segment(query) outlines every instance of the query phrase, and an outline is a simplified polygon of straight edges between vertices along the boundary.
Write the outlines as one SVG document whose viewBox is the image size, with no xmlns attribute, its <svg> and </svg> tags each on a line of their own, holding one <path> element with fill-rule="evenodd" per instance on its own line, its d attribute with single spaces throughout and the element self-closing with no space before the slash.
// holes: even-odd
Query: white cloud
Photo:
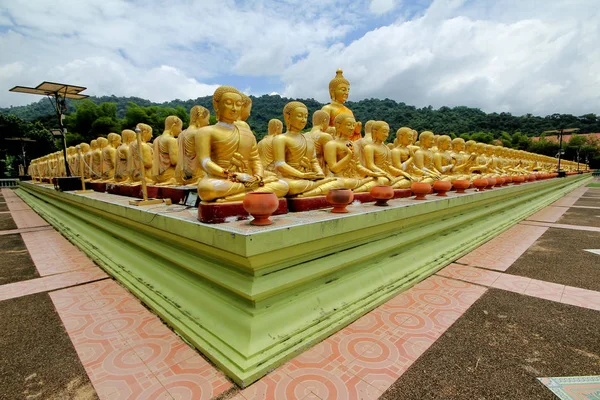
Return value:
<svg viewBox="0 0 600 400">
<path fill-rule="evenodd" d="M 370 7 L 369 5 L 369 10 L 371 13 L 379 15 L 384 14 L 392 10 L 396 7 L 395 0 L 371 0 Z"/>
<path fill-rule="evenodd" d="M 546 114 L 557 112 L 580 114 L 598 111 L 597 94 L 600 90 L 600 54 L 593 38 L 600 37 L 600 12 L 592 3 L 583 1 L 578 8 L 570 1 L 571 9 L 565 2 L 545 3 L 538 17 L 519 4 L 529 2 L 505 1 L 500 6 L 489 9 L 480 8 L 469 9 L 470 4 L 460 0 L 434 1 L 422 17 L 407 21 L 400 20 L 393 24 L 375 29 L 348 45 L 338 44 L 314 50 L 309 56 L 286 69 L 282 79 L 285 83 L 284 95 L 292 97 L 314 97 L 322 101 L 328 101 L 327 85 L 337 67 L 342 66 L 352 86 L 350 100 L 366 98 L 390 98 L 419 106 L 452 106 L 463 105 L 479 107 L 487 111 L 507 111 L 517 114 L 529 113 Z M 515 14 L 512 5 L 523 10 L 524 19 Z"/>
<path fill-rule="evenodd" d="M 31 96 L 8 93 L 8 89 L 16 85 L 34 85 L 44 80 L 62 81 L 87 86 L 91 95 L 133 95 L 156 101 L 193 98 L 212 93 L 216 84 L 234 84 L 257 95 L 274 91 L 290 97 L 309 97 L 328 101 L 327 84 L 340 66 L 352 84 L 351 100 L 386 97 L 418 106 L 467 105 L 490 111 L 543 114 L 565 112 L 579 115 L 589 112 L 598 113 L 597 95 L 600 91 L 600 53 L 597 49 L 600 12 L 593 0 L 551 0 L 543 3 L 519 0 L 480 1 L 446 0 L 401 2 L 397 0 L 288 0 L 284 2 L 261 0 L 246 3 L 230 0 L 217 2 L 110 0 L 94 3 L 71 0 L 13 0 L 0 5 L 0 106 L 23 104 L 33 101 Z M 279 78 L 282 83 L 280 88 L 272 86 Z M 389 25 L 379 26 L 384 18 Z"/>
</svg>

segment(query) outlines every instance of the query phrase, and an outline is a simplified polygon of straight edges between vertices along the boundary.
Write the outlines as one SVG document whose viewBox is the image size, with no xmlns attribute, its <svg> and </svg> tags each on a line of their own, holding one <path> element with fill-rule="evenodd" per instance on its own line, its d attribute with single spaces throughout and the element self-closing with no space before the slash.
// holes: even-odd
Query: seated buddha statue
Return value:
<svg viewBox="0 0 600 400">
<path fill-rule="evenodd" d="M 322 110 L 318 110 L 313 113 L 312 120 L 312 128 L 310 132 L 304 133 L 305 137 L 310 138 L 314 143 L 315 150 L 317 159 L 321 168 L 326 176 L 328 175 L 328 170 L 325 163 L 323 149 L 325 144 L 334 138 L 327 132 L 326 133 L 329 122 L 329 114 Z"/>
<path fill-rule="evenodd" d="M 313 140 L 304 136 L 301 132 L 307 124 L 308 114 L 307 107 L 302 103 L 295 100 L 286 104 L 283 111 L 286 130 L 284 134 L 276 136 L 273 140 L 273 145 L 275 166 L 281 179 L 287 183 L 289 187 L 288 196 L 308 197 L 326 194 L 329 189 L 337 187 L 335 178 L 326 178 L 316 158 L 315 146 Z"/>
<path fill-rule="evenodd" d="M 329 92 L 331 100 L 331 103 L 324 106 L 322 110 L 329 114 L 329 126 L 335 126 L 334 122 L 337 115 L 344 113 L 354 116 L 354 115 L 350 109 L 344 105 L 349 95 L 350 85 L 349 81 L 343 77 L 343 71 L 339 68 L 336 72 L 336 76 L 329 82 Z M 355 129 L 350 137 L 350 141 L 355 141 L 361 138 L 362 123 L 358 122 L 355 125 Z"/>
<path fill-rule="evenodd" d="M 252 101 L 250 97 L 242 93 L 241 92 L 242 100 L 242 106 L 238 120 L 235 122 L 246 128 L 250 131 L 250 126 L 248 125 L 247 120 L 249 117 L 251 113 L 252 107 Z"/>
<path fill-rule="evenodd" d="M 115 164 L 116 162 L 114 177 L 114 182 L 124 184 L 129 182 L 130 180 L 131 165 L 130 148 L 131 143 L 135 140 L 135 132 L 132 130 L 126 129 L 122 131 L 120 145 L 116 148 Z"/>
<path fill-rule="evenodd" d="M 80 147 L 78 154 L 78 163 L 79 165 L 83 164 L 83 170 L 81 172 L 86 180 L 90 180 L 92 175 L 91 166 L 91 146 L 87 143 L 82 143 L 78 146 Z"/>
<path fill-rule="evenodd" d="M 355 143 L 350 140 L 351 135 L 353 134 L 356 121 L 351 114 L 339 114 L 335 121 L 336 131 L 338 135 L 335 139 L 327 143 L 324 148 L 325 158 L 329 170 L 338 180 L 338 187 L 348 188 L 356 192 L 367 192 L 374 186 L 378 184 L 377 178 L 383 178 L 384 174 L 372 171 L 361 164 L 354 148 Z"/>
<path fill-rule="evenodd" d="M 90 159 L 91 165 L 90 163 L 91 171 L 92 175 L 91 176 L 92 180 L 100 180 L 102 176 L 102 152 L 100 144 L 102 138 L 97 138 L 90 142 Z"/>
<path fill-rule="evenodd" d="M 273 141 L 274 137 L 283 133 L 283 123 L 278 119 L 271 119 L 268 123 L 268 131 L 266 136 L 258 142 L 258 152 L 266 175 L 277 175 L 274 163 Z"/>
<path fill-rule="evenodd" d="M 163 186 L 174 185 L 177 183 L 175 174 L 178 158 L 178 145 L 177 138 L 182 130 L 183 122 L 179 117 L 172 115 L 165 118 L 165 128 L 162 134 L 153 140 L 153 166 L 152 173 L 154 182 L 158 186 Z"/>
<path fill-rule="evenodd" d="M 273 192 L 279 197 L 286 196 L 288 189 L 287 183 L 275 177 L 265 177 L 263 167 L 260 161 L 256 139 L 253 133 L 241 124 L 236 124 L 243 104 L 242 94 L 235 88 L 228 86 L 221 86 L 215 90 L 212 100 L 218 122 L 217 124 L 200 128 L 196 136 L 196 153 L 202 167 L 206 174 L 198 183 L 198 194 L 202 201 L 215 201 L 222 202 L 243 200 L 247 192 Z"/>
<path fill-rule="evenodd" d="M 102 173 L 102 180 L 113 182 L 116 168 L 116 160 L 117 148 L 121 143 L 121 136 L 115 133 L 108 133 L 107 140 L 108 144 L 102 149 L 102 158 L 103 162 Z"/>
<path fill-rule="evenodd" d="M 471 176 L 460 172 L 468 165 L 460 164 L 462 165 L 455 164 L 455 162 L 450 151 L 452 140 L 450 136 L 444 135 L 439 135 L 437 141 L 437 152 L 434 152 L 434 163 L 436 170 L 446 177 L 442 179 L 453 182 L 459 179 L 463 180 L 471 178 L 469 177 Z"/>
<path fill-rule="evenodd" d="M 147 184 L 153 184 L 154 181 L 152 177 L 153 155 L 153 147 L 148 143 L 152 138 L 152 127 L 146 124 L 138 123 L 135 128 L 140 131 L 141 149 L 138 145 L 137 140 L 132 141 L 129 148 L 130 164 L 131 171 L 130 174 L 132 185 L 140 185 L 142 177 L 143 175 Z"/>
<path fill-rule="evenodd" d="M 422 177 L 422 182 L 432 183 L 437 180 L 441 180 L 444 178 L 440 172 L 435 168 L 433 152 L 430 150 L 433 145 L 434 135 L 431 131 L 423 131 L 419 136 L 419 149 L 414 152 L 414 174 Z"/>
<path fill-rule="evenodd" d="M 414 162 L 413 153 L 409 148 L 413 143 L 413 130 L 407 127 L 402 127 L 397 130 L 395 140 L 396 144 L 391 151 L 392 165 L 397 169 L 401 170 L 406 174 L 403 176 L 412 181 L 420 181 L 420 177 L 416 176 L 413 172 L 414 168 L 413 163 Z"/>
<path fill-rule="evenodd" d="M 377 121 L 370 120 L 365 123 L 365 136 L 357 140 L 354 147 L 359 159 L 361 164 L 365 165 L 365 161 L 363 151 L 367 144 L 373 143 L 372 134 L 372 125 Z"/>
<path fill-rule="evenodd" d="M 469 170 L 469 167 L 472 166 L 475 156 L 470 154 L 465 151 L 466 147 L 464 139 L 460 138 L 456 138 L 451 141 L 451 148 L 450 154 L 454 165 L 453 172 L 458 177 L 455 179 L 469 180 L 474 179 Z"/>
<path fill-rule="evenodd" d="M 204 107 L 195 104 L 190 111 L 190 123 L 187 129 L 181 132 L 178 137 L 178 157 L 176 169 L 176 178 L 179 185 L 186 185 L 195 186 L 204 174 L 196 153 L 196 147 L 195 143 L 198 130 L 203 127 L 209 125 L 210 111 Z"/>
<path fill-rule="evenodd" d="M 78 175 L 76 162 L 76 148 L 73 146 L 69 146 L 67 149 L 67 162 L 69 169 L 70 172 L 72 176 L 76 176 Z"/>
<path fill-rule="evenodd" d="M 493 171 L 490 170 L 489 165 L 491 161 L 485 154 L 485 143 L 476 143 L 474 149 L 474 153 L 476 156 L 474 160 L 473 166 L 470 167 L 470 172 L 480 177 L 487 178 L 493 178 Z"/>
<path fill-rule="evenodd" d="M 404 170 L 394 167 L 392 160 L 391 150 L 386 146 L 385 141 L 389 135 L 389 125 L 383 121 L 375 121 L 372 125 L 372 138 L 373 142 L 365 146 L 364 151 L 365 167 L 374 172 L 383 175 L 378 178 L 378 183 L 391 186 L 395 189 L 405 189 L 411 187 L 411 182 L 406 176 Z"/>
</svg>

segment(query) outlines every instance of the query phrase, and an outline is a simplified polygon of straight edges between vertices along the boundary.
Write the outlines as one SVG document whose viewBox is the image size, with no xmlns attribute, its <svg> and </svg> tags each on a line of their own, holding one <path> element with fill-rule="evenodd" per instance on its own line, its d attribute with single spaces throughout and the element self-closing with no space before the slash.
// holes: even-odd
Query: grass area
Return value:
<svg viewBox="0 0 600 400">
<path fill-rule="evenodd" d="M 586 186 L 588 187 L 600 187 L 600 183 L 591 183 Z"/>
</svg>

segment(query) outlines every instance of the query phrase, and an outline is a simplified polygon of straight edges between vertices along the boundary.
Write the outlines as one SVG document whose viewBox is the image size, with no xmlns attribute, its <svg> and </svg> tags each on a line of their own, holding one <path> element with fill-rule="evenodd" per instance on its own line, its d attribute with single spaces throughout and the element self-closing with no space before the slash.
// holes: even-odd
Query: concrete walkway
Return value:
<svg viewBox="0 0 600 400">
<path fill-rule="evenodd" d="M 15 371 L 21 367 L 17 359 L 0 368 L 0 398 L 89 398 L 112 399 L 378 399 L 427 399 L 556 398 L 545 385 L 564 385 L 548 378 L 563 376 L 600 375 L 600 254 L 594 253 L 600 246 L 600 189 L 582 187 L 535 214 L 407 291 L 402 293 L 269 374 L 248 388 L 240 389 L 173 332 L 135 298 L 38 216 L 8 188 L 1 191 L 17 229 L 0 230 L 0 239 L 20 236 L 39 276 L 0 285 L 0 316 L 10 323 L 13 313 L 2 314 L 2 309 L 35 296 L 45 296 L 53 306 L 39 312 L 55 314 L 64 327 L 56 335 L 63 335 L 67 347 L 78 357 L 65 361 L 75 377 L 68 382 L 42 383 L 33 392 L 29 380 Z M 576 352 L 556 354 L 528 343 L 535 341 L 535 327 L 546 326 L 540 320 L 520 336 L 510 336 L 514 326 L 527 326 L 536 319 L 523 314 L 525 310 L 537 316 L 546 313 L 558 319 L 548 321 L 546 342 L 561 345 L 570 338 L 580 338 L 582 324 L 594 327 L 581 340 Z M 51 376 L 52 360 L 51 355 L 30 368 L 39 376 Z M 566 256 L 570 265 L 548 261 L 540 265 L 535 262 L 550 251 Z M 574 390 L 585 390 L 600 396 L 600 385 L 573 383 Z M 584 250 L 569 244 L 571 239 L 578 243 L 593 243 Z M 499 339 L 489 333 L 490 325 L 498 332 L 508 329 Z M 8 344 L 0 341 L 0 351 L 4 360 Z M 581 355 L 581 362 L 565 363 L 564 358 L 576 359 Z M 532 356 L 525 350 L 535 348 L 539 354 Z M 35 328 L 42 332 L 48 327 L 41 323 Z M 42 341 L 35 345 L 44 348 L 47 344 Z"/>
</svg>

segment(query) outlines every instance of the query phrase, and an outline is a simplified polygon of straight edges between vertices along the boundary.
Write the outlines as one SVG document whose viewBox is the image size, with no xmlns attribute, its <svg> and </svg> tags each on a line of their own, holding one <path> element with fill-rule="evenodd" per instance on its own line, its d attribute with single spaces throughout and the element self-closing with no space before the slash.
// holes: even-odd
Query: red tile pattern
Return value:
<svg viewBox="0 0 600 400">
<path fill-rule="evenodd" d="M 98 282 L 58 291 L 50 295 L 93 385 L 101 399 L 143 398 L 162 399 L 209 399 L 231 388 L 231 384 L 223 374 L 197 353 L 149 311 L 142 306 L 136 298 L 113 280 L 105 280 Z"/>
<path fill-rule="evenodd" d="M 244 399 L 299 399 L 315 395 L 322 399 L 376 399 L 409 368 L 412 363 L 440 336 L 485 292 L 487 288 L 438 276 L 433 276 L 395 297 L 389 301 L 313 347 L 241 392 Z"/>
<path fill-rule="evenodd" d="M 566 286 L 562 295 L 561 302 L 565 304 L 568 304 L 587 308 L 600 311 L 600 292 L 584 289 L 574 287 Z"/>
<path fill-rule="evenodd" d="M 43 230 L 40 231 L 21 233 L 24 242 L 35 264 L 40 276 L 44 276 L 95 267 L 93 261 L 87 257 L 84 253 L 66 239 L 58 232 L 54 230 Z"/>
<path fill-rule="evenodd" d="M 522 224 L 518 224 L 509 229 L 463 257 L 457 261 L 458 263 L 481 267 L 501 271 L 505 271 L 511 265 L 547 230 L 546 225 L 540 226 L 531 226 Z"/>
</svg>

